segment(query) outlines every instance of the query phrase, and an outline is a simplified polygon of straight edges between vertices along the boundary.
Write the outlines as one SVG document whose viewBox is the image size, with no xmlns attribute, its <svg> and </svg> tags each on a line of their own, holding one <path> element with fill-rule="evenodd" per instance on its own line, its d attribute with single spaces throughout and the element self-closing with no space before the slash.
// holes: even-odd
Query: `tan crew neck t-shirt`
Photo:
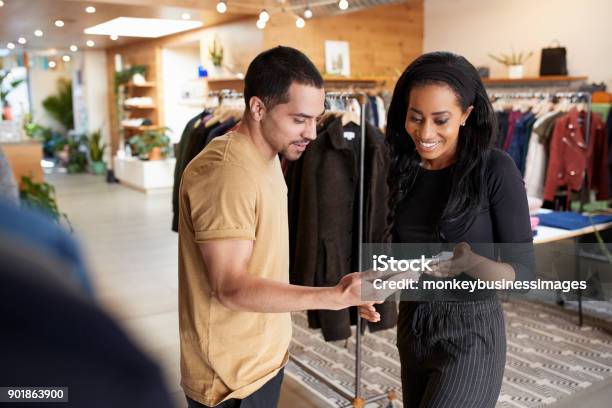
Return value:
<svg viewBox="0 0 612 408">
<path fill-rule="evenodd" d="M 189 163 L 183 174 L 180 191 L 179 234 L 179 319 L 181 354 L 181 385 L 187 396 L 205 405 L 213 406 L 227 399 L 244 399 L 275 376 L 288 360 L 288 349 L 292 333 L 290 313 L 260 313 L 233 311 L 223 306 L 211 293 L 204 264 L 198 244 L 213 240 L 253 240 L 253 250 L 247 273 L 264 278 L 289 283 L 289 268 L 287 190 L 278 157 L 267 161 L 247 136 L 232 131 L 223 136 L 213 139 L 205 149 Z"/>
</svg>

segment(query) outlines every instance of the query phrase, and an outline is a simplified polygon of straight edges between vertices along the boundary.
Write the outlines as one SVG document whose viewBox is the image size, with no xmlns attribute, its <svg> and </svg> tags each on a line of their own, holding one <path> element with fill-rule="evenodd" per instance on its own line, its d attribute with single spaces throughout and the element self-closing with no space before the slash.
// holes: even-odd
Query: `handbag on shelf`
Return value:
<svg viewBox="0 0 612 408">
<path fill-rule="evenodd" d="M 542 49 L 541 53 L 540 72 L 540 76 L 561 75 L 568 75 L 567 67 L 566 48 L 561 46 L 559 42 L 555 40 L 551 46 Z"/>
</svg>

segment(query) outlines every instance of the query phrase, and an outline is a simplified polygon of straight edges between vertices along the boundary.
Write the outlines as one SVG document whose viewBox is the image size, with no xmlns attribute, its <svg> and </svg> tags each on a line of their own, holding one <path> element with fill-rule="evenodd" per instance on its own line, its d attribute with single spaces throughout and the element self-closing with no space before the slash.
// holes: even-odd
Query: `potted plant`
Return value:
<svg viewBox="0 0 612 408">
<path fill-rule="evenodd" d="M 88 160 L 87 154 L 88 148 L 87 143 L 88 141 L 86 135 L 75 135 L 70 137 L 67 143 L 68 159 L 66 167 L 69 174 L 83 173 L 87 170 Z"/>
<path fill-rule="evenodd" d="M 5 81 L 9 80 L 10 71 L 0 70 L 0 107 L 2 110 L 2 120 L 12 120 L 12 111 L 7 99 L 9 94 L 19 86 L 24 81 L 23 79 L 13 80 L 5 84 Z"/>
<path fill-rule="evenodd" d="M 58 80 L 57 86 L 58 94 L 50 96 L 43 100 L 42 104 L 47 113 L 63 126 L 67 131 L 74 128 L 73 104 L 72 93 L 72 85 L 71 81 L 62 78 Z"/>
<path fill-rule="evenodd" d="M 498 56 L 488 53 L 489 57 L 502 64 L 508 67 L 508 77 L 511 79 L 518 79 L 524 77 L 524 63 L 533 55 L 532 51 L 526 53 L 522 51 L 518 54 L 512 51 L 510 55 L 502 54 Z"/>
<path fill-rule="evenodd" d="M 169 128 L 164 127 L 156 130 L 148 130 L 139 135 L 133 137 L 128 141 L 132 146 L 132 150 L 137 153 L 142 160 L 160 160 L 166 157 L 170 151 L 170 138 L 168 134 Z"/>
<path fill-rule="evenodd" d="M 101 141 L 102 137 L 100 129 L 90 135 L 89 140 L 90 169 L 93 174 L 99 175 L 104 174 L 106 168 L 106 164 L 103 160 L 103 156 L 107 145 Z"/>
<path fill-rule="evenodd" d="M 32 178 L 27 176 L 22 176 L 20 188 L 20 198 L 23 205 L 33 210 L 38 211 L 50 216 L 55 221 L 59 223 L 61 219 L 65 220 L 71 232 L 73 230 L 72 226 L 66 214 L 61 212 L 60 211 L 57 205 L 55 194 L 55 188 L 48 183 L 44 182 L 39 183 L 32 180 Z"/>
</svg>

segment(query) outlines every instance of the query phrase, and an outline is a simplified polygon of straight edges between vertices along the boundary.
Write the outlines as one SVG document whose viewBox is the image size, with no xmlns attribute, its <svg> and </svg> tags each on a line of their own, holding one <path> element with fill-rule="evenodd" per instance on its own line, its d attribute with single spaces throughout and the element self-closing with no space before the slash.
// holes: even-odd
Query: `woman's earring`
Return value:
<svg viewBox="0 0 612 408">
<path fill-rule="evenodd" d="M 461 126 L 465 126 L 466 122 L 463 122 L 461 125 Z"/>
</svg>

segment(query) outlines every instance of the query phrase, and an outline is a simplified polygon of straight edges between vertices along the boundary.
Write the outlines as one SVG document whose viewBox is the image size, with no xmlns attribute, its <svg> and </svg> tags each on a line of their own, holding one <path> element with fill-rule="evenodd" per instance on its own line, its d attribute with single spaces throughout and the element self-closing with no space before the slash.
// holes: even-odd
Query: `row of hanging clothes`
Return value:
<svg viewBox="0 0 612 408">
<path fill-rule="evenodd" d="M 235 127 L 241 119 L 245 108 L 243 93 L 228 90 L 217 92 L 210 92 L 204 108 L 198 115 L 189 120 L 183 131 L 179 142 L 175 147 L 176 166 L 175 164 L 172 204 L 173 209 L 172 230 L 178 233 L 179 190 L 182 174 L 189 162 L 203 150 L 212 139 L 224 135 Z"/>
<path fill-rule="evenodd" d="M 360 221 L 358 204 L 361 144 L 361 105 L 356 99 L 347 97 L 342 93 L 326 93 L 327 112 L 318 124 L 316 140 L 312 141 L 299 160 L 292 162 L 284 162 L 285 176 L 288 188 L 288 207 L 290 238 L 290 282 L 294 284 L 319 287 L 334 286 L 346 275 L 357 270 L 359 261 L 359 246 L 361 242 L 383 242 L 387 215 L 387 192 L 386 177 L 389 161 L 383 134 L 379 128 L 370 122 L 365 121 L 364 157 L 365 161 L 363 214 Z M 356 307 L 337 311 L 325 310 L 308 311 L 309 328 L 321 329 L 325 341 L 347 340 L 351 335 L 351 325 L 356 324 L 358 315 Z M 397 319 L 396 307 L 392 302 L 375 305 L 381 316 L 379 323 L 367 323 L 371 331 L 387 329 L 395 326 Z M 363 238 L 359 238 L 360 222 L 362 222 Z"/>
<path fill-rule="evenodd" d="M 528 196 L 543 199 L 546 207 L 558 209 L 559 197 L 563 197 L 562 201 L 565 209 L 569 209 L 572 194 L 584 190 L 595 193 L 597 200 L 609 200 L 611 191 L 609 182 L 612 169 L 609 160 L 612 156 L 609 151 L 608 131 L 602 117 L 591 110 L 590 94 L 582 92 L 559 92 L 557 93 L 511 93 L 490 95 L 498 119 L 499 129 L 496 145 L 510 154 L 524 178 Z"/>
</svg>

